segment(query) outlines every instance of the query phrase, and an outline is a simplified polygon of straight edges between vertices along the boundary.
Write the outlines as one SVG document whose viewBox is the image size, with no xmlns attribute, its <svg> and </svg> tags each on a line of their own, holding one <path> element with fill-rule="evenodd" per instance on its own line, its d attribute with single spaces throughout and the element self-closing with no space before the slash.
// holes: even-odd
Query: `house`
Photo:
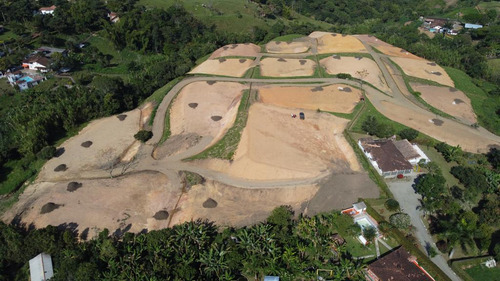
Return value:
<svg viewBox="0 0 500 281">
<path fill-rule="evenodd" d="M 42 81 L 46 79 L 45 77 L 37 75 L 27 75 L 19 71 L 14 72 L 6 74 L 9 84 L 13 87 L 17 85 L 21 91 L 23 91 L 33 87 L 37 85 Z"/>
<path fill-rule="evenodd" d="M 54 273 L 53 272 L 52 260 L 50 254 L 42 253 L 37 256 L 29 261 L 30 275 L 30 281 L 43 281 L 48 280 L 53 277 Z"/>
<path fill-rule="evenodd" d="M 263 280 L 266 281 L 278 281 L 281 279 L 277 276 L 265 276 Z"/>
<path fill-rule="evenodd" d="M 353 219 L 354 223 L 358 224 L 361 228 L 363 230 L 367 228 L 374 228 L 377 233 L 377 238 L 382 236 L 378 231 L 378 225 L 377 221 L 366 212 L 366 204 L 363 202 L 357 202 L 359 203 L 354 203 L 352 207 L 342 210 L 341 213 L 351 216 Z M 358 240 L 364 245 L 368 244 L 367 239 L 363 235 L 359 235 Z"/>
<path fill-rule="evenodd" d="M 111 22 L 113 23 L 117 23 L 120 19 L 117 13 L 113 12 L 109 12 L 111 13 L 108 13 L 108 17 Z"/>
<path fill-rule="evenodd" d="M 39 11 L 42 15 L 46 15 L 48 14 L 53 15 L 54 11 L 55 11 L 56 7 L 57 6 L 53 5 L 49 7 L 41 7 L 39 10 Z"/>
<path fill-rule="evenodd" d="M 468 29 L 478 29 L 483 28 L 483 26 L 478 24 L 475 24 L 465 23 L 465 28 Z"/>
<path fill-rule="evenodd" d="M 367 281 L 384 281 L 388 280 L 407 281 L 435 281 L 426 270 L 419 265 L 416 258 L 402 247 L 401 247 L 396 250 L 380 258 L 368 266 L 365 276 Z"/>
<path fill-rule="evenodd" d="M 414 168 L 417 168 L 419 163 L 421 162 L 428 163 L 429 159 L 417 145 L 412 145 L 406 140 L 396 141 L 394 137 L 389 139 L 384 139 L 374 140 L 371 138 L 365 138 L 359 139 L 358 144 L 372 165 L 379 174 L 386 178 L 395 177 L 399 175 L 404 175 L 411 174 Z"/>
<path fill-rule="evenodd" d="M 67 56 L 67 50 L 65 49 L 42 46 L 36 50 L 36 52 L 46 57 L 50 58 L 55 53 L 59 53 L 63 55 L 63 56 Z"/>
<path fill-rule="evenodd" d="M 36 70 L 40 71 L 41 72 L 48 72 L 49 70 L 50 64 L 51 64 L 49 59 L 43 56 L 39 55 L 35 55 L 23 61 L 22 65 L 25 69 Z"/>
</svg>

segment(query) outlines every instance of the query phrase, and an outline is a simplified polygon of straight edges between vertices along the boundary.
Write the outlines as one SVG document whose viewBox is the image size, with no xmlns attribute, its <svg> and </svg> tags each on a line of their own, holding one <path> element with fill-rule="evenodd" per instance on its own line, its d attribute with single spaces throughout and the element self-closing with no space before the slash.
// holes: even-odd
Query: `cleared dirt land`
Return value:
<svg viewBox="0 0 500 281">
<path fill-rule="evenodd" d="M 362 41 L 374 47 L 378 50 L 384 54 L 391 56 L 407 58 L 415 59 L 419 59 L 421 60 L 423 59 L 419 57 L 408 52 L 407 51 L 389 44 L 371 35 L 355 35 L 355 37 L 356 37 Z"/>
<path fill-rule="evenodd" d="M 317 38 L 318 45 L 317 50 L 319 54 L 332 53 L 363 53 L 367 52 L 367 51 L 361 42 L 355 37 L 350 35 L 346 35 L 333 33 L 329 33 Z"/>
<path fill-rule="evenodd" d="M 254 44 L 248 43 L 244 44 L 233 44 L 224 46 L 214 51 L 210 57 L 210 59 L 213 59 L 221 57 L 232 56 L 255 57 L 257 56 L 261 49 L 260 47 Z"/>
<path fill-rule="evenodd" d="M 416 91 L 421 93 L 421 98 L 423 99 L 432 106 L 455 117 L 464 121 L 469 124 L 473 124 L 477 122 L 476 116 L 473 111 L 470 100 L 463 92 L 454 88 L 444 87 L 440 87 L 415 83 L 411 83 L 411 87 Z"/>
<path fill-rule="evenodd" d="M 320 61 L 321 66 L 325 67 L 327 73 L 330 74 L 347 73 L 351 75 L 356 78 L 361 79 L 373 85 L 377 88 L 385 92 L 390 91 L 382 74 L 379 67 L 373 60 L 362 57 L 330 56 L 325 58 Z"/>
<path fill-rule="evenodd" d="M 390 59 L 402 68 L 405 74 L 419 78 L 430 80 L 441 84 L 450 87 L 454 87 L 454 83 L 448 75 L 444 69 L 435 63 L 425 60 L 420 59 L 418 60 L 408 58 L 394 57 Z"/>
<path fill-rule="evenodd" d="M 361 91 L 355 88 L 342 84 L 333 84 L 335 85 L 312 87 L 293 87 L 289 86 L 285 87 L 281 86 L 266 86 L 259 88 L 259 97 L 262 102 L 266 104 L 270 104 L 282 107 L 290 108 L 297 108 L 313 110 L 319 109 L 323 111 L 346 113 L 350 113 L 359 101 L 362 96 Z"/>
<path fill-rule="evenodd" d="M 135 143 L 134 135 L 140 128 L 141 111 L 137 109 L 122 114 L 93 121 L 87 126 L 77 135 L 71 138 L 58 147 L 59 156 L 51 159 L 43 167 L 38 177 L 39 181 L 61 180 L 76 177 L 81 177 L 87 172 L 89 176 L 96 170 L 102 169 L 111 162 L 124 156 L 129 148 Z"/>
<path fill-rule="evenodd" d="M 68 191 L 69 182 L 40 182 L 27 187 L 25 191 L 20 197 L 18 202 L 1 218 L 5 221 L 10 222 L 15 218 L 28 225 L 33 224 L 37 227 L 44 227 L 48 225 L 57 226 L 66 223 L 77 223 L 80 234 L 87 229 L 89 239 L 99 231 L 107 227 L 111 233 L 126 229 L 132 232 L 139 232 L 144 229 L 153 230 L 167 227 L 168 220 L 159 220 L 152 217 L 158 212 L 163 211 L 172 212 L 181 193 L 180 189 L 173 188 L 168 179 L 163 174 L 155 172 L 142 172 L 111 179 L 79 180 L 75 182 L 77 188 L 72 191 Z"/>
<path fill-rule="evenodd" d="M 261 75 L 271 77 L 290 77 L 313 76 L 316 64 L 313 60 L 305 59 L 264 58 L 260 63 Z"/>
<path fill-rule="evenodd" d="M 296 41 L 288 42 L 276 41 L 272 41 L 266 44 L 266 51 L 270 53 L 284 53 L 282 54 L 291 53 L 303 53 L 308 51 L 311 46 L 310 42 L 306 41 Z"/>
<path fill-rule="evenodd" d="M 251 66 L 254 60 L 241 58 L 242 59 L 232 58 L 227 59 L 223 58 L 218 59 L 211 59 L 207 60 L 193 69 L 187 74 L 207 74 L 227 76 L 236 77 L 242 77 Z"/>
<path fill-rule="evenodd" d="M 336 117 L 327 113 L 318 113 L 314 111 L 305 111 L 305 120 L 290 117 L 291 113 L 299 114 L 299 110 L 287 109 L 258 103 L 251 106 L 248 121 L 232 163 L 221 160 L 205 160 L 198 162 L 207 168 L 224 172 L 234 177 L 256 180 L 269 180 L 302 179 L 316 177 L 331 171 L 338 173 L 360 171 L 360 166 L 352 149 L 345 139 L 342 133 L 349 120 Z"/>
</svg>

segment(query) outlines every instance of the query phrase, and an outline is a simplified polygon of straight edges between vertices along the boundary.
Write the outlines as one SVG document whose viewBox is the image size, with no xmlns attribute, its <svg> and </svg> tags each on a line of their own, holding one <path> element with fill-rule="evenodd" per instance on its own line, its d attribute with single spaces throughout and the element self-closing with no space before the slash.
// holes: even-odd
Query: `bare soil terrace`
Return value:
<svg viewBox="0 0 500 281">
<path fill-rule="evenodd" d="M 271 77 L 290 77 L 313 76 L 316 66 L 316 62 L 312 60 L 306 59 L 272 58 L 265 58 L 260 61 L 261 75 Z"/>
<path fill-rule="evenodd" d="M 454 83 L 445 70 L 441 67 L 435 63 L 425 60 L 421 59 L 417 60 L 409 58 L 394 57 L 390 59 L 402 68 L 405 74 L 416 77 L 433 81 L 446 86 L 454 87 Z"/>
<path fill-rule="evenodd" d="M 342 34 L 330 33 L 325 34 L 320 37 L 315 37 L 318 35 L 313 33 L 311 38 L 317 38 L 317 44 L 318 42 L 317 50 L 319 54 L 336 53 L 366 53 L 367 51 L 362 43 L 356 37 L 349 35 Z"/>
<path fill-rule="evenodd" d="M 246 44 L 233 44 L 224 46 L 220 48 L 213 52 L 209 58 L 210 59 L 214 59 L 222 57 L 232 56 L 255 57 L 258 55 L 261 49 L 258 45 L 253 44 L 249 43 L 244 43 Z"/>
<path fill-rule="evenodd" d="M 254 61 L 255 60 L 243 58 L 238 59 L 234 58 L 220 58 L 218 59 L 209 59 L 204 62 L 193 69 L 187 74 L 207 74 L 227 76 L 236 77 L 242 77 L 250 68 Z"/>
</svg>

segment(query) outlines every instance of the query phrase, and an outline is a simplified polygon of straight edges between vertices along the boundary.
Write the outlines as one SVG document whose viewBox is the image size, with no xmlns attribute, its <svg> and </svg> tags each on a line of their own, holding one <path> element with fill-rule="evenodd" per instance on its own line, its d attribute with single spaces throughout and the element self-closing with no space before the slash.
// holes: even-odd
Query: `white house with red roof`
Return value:
<svg viewBox="0 0 500 281">
<path fill-rule="evenodd" d="M 54 11 L 55 11 L 56 7 L 57 6 L 53 5 L 49 7 L 41 7 L 39 10 L 41 14 L 46 15 L 48 14 L 53 15 Z"/>
</svg>

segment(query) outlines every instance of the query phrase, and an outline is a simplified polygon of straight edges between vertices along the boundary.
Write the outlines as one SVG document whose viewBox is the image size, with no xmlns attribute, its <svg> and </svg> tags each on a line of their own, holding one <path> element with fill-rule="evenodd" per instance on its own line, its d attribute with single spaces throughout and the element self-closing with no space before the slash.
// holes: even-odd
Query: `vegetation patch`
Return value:
<svg viewBox="0 0 500 281">
<path fill-rule="evenodd" d="M 287 42 L 290 42 L 294 40 L 295 39 L 305 37 L 305 35 L 299 34 L 287 34 L 289 35 L 285 35 L 277 37 L 269 41 Z"/>
</svg>

